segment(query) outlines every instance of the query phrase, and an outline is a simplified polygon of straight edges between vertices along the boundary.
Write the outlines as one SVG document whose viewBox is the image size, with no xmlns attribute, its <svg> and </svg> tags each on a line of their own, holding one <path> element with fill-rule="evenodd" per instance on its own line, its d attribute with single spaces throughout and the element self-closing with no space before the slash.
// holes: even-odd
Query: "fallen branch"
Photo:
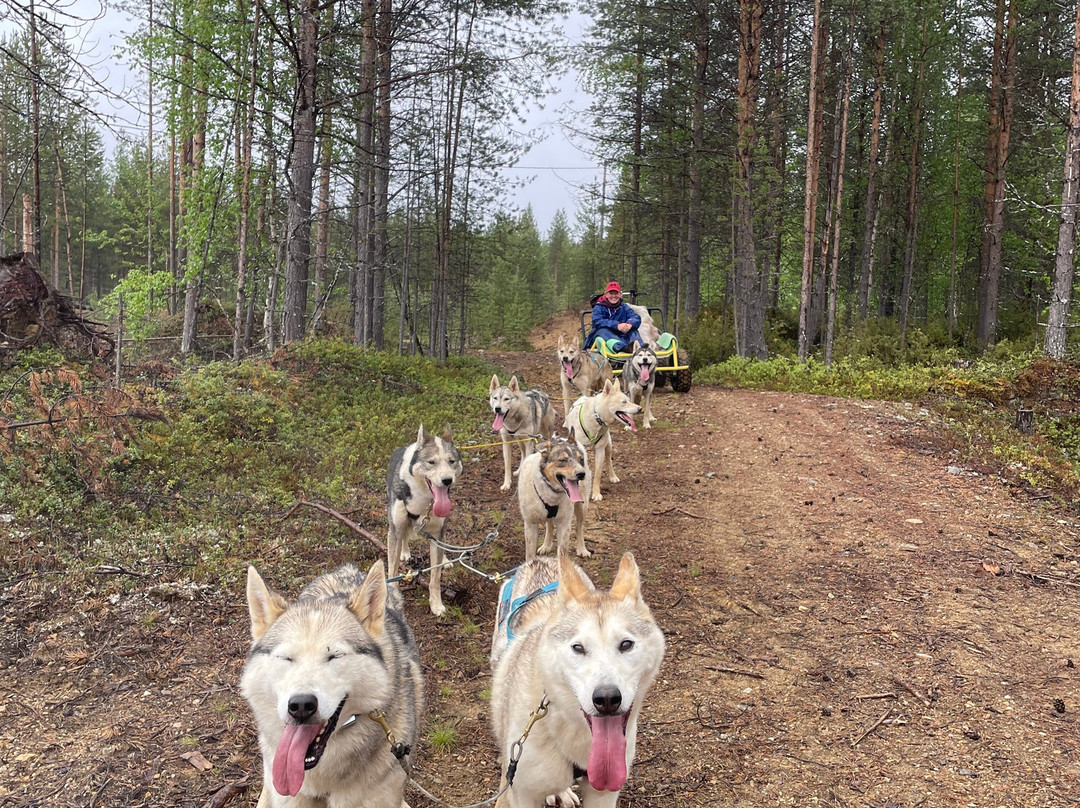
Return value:
<svg viewBox="0 0 1080 808">
<path fill-rule="evenodd" d="M 727 667 L 709 666 L 705 666 L 706 669 L 718 672 L 746 676 L 758 679 L 765 679 L 765 676 L 757 672 Z"/>
<path fill-rule="evenodd" d="M 1036 582 L 1041 582 L 1058 584 L 1071 587 L 1080 588 L 1080 583 L 1064 579 L 1042 575 L 1018 569 L 1013 569 L 1014 573 L 1028 578 Z"/>
<path fill-rule="evenodd" d="M 856 746 L 873 731 L 883 724 L 893 711 L 893 706 L 890 706 L 885 712 L 856 739 L 852 743 L 852 747 Z"/>
<path fill-rule="evenodd" d="M 380 551 L 385 553 L 387 549 L 386 545 L 379 540 L 372 534 L 361 527 L 360 526 L 337 511 L 323 504 L 302 499 L 282 517 L 282 521 L 291 517 L 296 510 L 302 505 L 306 505 L 315 509 L 323 512 L 337 519 L 357 533 L 372 542 Z"/>
<path fill-rule="evenodd" d="M 877 693 L 857 695 L 853 696 L 857 700 L 866 700 L 889 699 L 897 699 L 896 693 L 886 692 L 881 693 Z"/>
<path fill-rule="evenodd" d="M 711 517 L 693 513 L 679 507 L 674 506 L 665 510 L 652 512 L 652 515 L 665 515 L 673 513 L 679 513 L 697 519 L 705 519 L 714 521 L 718 521 Z"/>
<path fill-rule="evenodd" d="M 931 701 L 926 697 L 915 689 L 910 683 L 895 675 L 893 675 L 893 681 L 898 685 L 921 701 L 926 708 L 931 707 Z"/>
<path fill-rule="evenodd" d="M 230 801 L 231 799 L 247 790 L 250 784 L 250 777 L 245 777 L 240 780 L 229 782 L 212 795 L 204 804 L 203 808 L 220 808 Z"/>
</svg>

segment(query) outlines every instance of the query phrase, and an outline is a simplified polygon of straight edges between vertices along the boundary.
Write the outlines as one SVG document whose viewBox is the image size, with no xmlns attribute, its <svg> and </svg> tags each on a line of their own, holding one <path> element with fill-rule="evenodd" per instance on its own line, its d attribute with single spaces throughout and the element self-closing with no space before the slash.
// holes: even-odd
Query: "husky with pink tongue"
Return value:
<svg viewBox="0 0 1080 808">
<path fill-rule="evenodd" d="M 498 375 L 493 375 L 489 388 L 489 404 L 494 416 L 492 430 L 499 433 L 501 438 L 504 466 L 504 480 L 500 490 L 509 491 L 512 483 L 511 470 L 512 459 L 511 440 L 520 441 L 522 460 L 535 451 L 536 440 L 526 440 L 530 438 L 550 438 L 554 430 L 556 413 L 547 394 L 537 389 L 522 391 L 516 374 L 511 377 L 507 385 L 500 385 Z"/>
<path fill-rule="evenodd" d="M 555 436 L 539 444 L 536 452 L 525 457 L 520 465 L 517 492 L 524 526 L 526 560 L 535 559 L 540 526 L 544 526 L 545 534 L 543 545 L 539 549 L 539 553 L 550 553 L 556 548 L 568 551 L 571 531 L 576 521 L 576 553 L 583 558 L 592 555 L 586 546 L 584 534 L 587 504 L 583 492 L 587 494 L 589 487 L 589 472 L 584 451 L 575 442 Z"/>
<path fill-rule="evenodd" d="M 451 431 L 447 426 L 441 437 L 427 434 L 420 424 L 416 441 L 395 451 L 390 458 L 387 487 L 388 541 L 388 572 L 391 577 L 396 575 L 400 563 L 410 561 L 410 540 L 426 535 L 429 539 L 429 605 L 433 614 L 438 616 L 446 612 L 441 595 L 441 567 L 446 555 L 438 543 L 442 538 L 446 520 L 452 509 L 450 489 L 455 484 L 463 469 L 460 453 L 453 443 Z"/>
<path fill-rule="evenodd" d="M 638 567 L 631 552 L 623 556 L 610 590 L 598 590 L 582 570 L 561 550 L 557 559 L 540 557 L 523 564 L 502 589 L 492 647 L 492 720 L 500 752 L 504 786 L 513 749 L 540 704 L 546 704 L 546 714 L 534 723 L 522 747 L 514 779 L 497 803 L 495 808 L 535 808 L 544 804 L 583 805 L 587 808 L 615 808 L 634 758 L 638 720 L 647 691 L 657 677 L 665 652 L 665 640 L 642 596 Z M 577 783 L 581 798 L 572 790 Z"/>
<path fill-rule="evenodd" d="M 395 585 L 388 586 L 381 560 L 365 575 L 351 564 L 313 580 L 292 603 L 269 588 L 254 567 L 248 567 L 247 594 L 253 642 L 239 686 L 255 716 L 263 762 L 263 786 L 258 808 L 311 808 L 316 805 L 337 808 L 400 808 L 419 728 L 423 688 L 417 645 L 404 617 L 401 597 Z M 382 726 L 370 717 L 381 713 L 401 747 L 393 751 Z"/>
</svg>

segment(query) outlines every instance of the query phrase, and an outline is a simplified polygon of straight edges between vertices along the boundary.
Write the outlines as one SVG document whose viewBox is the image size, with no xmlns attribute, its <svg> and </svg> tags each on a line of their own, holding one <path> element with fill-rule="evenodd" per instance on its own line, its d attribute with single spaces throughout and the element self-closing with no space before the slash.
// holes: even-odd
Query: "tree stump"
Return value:
<svg viewBox="0 0 1080 808">
<path fill-rule="evenodd" d="M 1023 434 L 1028 435 L 1034 433 L 1034 411 L 1030 409 L 1019 409 L 1017 413 L 1016 422 L 1016 429 Z"/>
</svg>

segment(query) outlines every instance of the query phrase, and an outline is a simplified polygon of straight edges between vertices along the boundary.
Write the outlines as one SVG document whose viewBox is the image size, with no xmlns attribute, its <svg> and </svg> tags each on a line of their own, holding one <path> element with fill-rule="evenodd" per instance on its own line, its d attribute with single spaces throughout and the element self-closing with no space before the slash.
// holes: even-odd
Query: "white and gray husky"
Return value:
<svg viewBox="0 0 1080 808">
<path fill-rule="evenodd" d="M 398 588 L 387 585 L 381 560 L 365 575 L 351 564 L 313 580 L 292 603 L 269 589 L 254 567 L 247 569 L 247 596 L 253 642 L 241 680 L 241 690 L 255 716 L 263 762 L 263 786 L 258 808 L 365 807 L 397 808 L 404 805 L 403 792 L 419 727 L 423 687 L 417 644 L 405 620 Z M 376 716 L 384 720 L 401 746 L 394 752 Z"/>
<path fill-rule="evenodd" d="M 628 396 L 636 403 L 641 402 L 643 406 L 642 424 L 645 429 L 651 428 L 652 423 L 656 420 L 651 411 L 651 401 L 655 386 L 658 362 L 655 343 L 642 344 L 635 341 L 631 347 L 631 357 L 626 362 L 620 380 Z"/>
<path fill-rule="evenodd" d="M 453 444 L 449 426 L 444 431 L 442 437 L 427 435 L 421 424 L 416 442 L 397 449 L 390 458 L 387 489 L 388 539 L 388 571 L 391 577 L 396 575 L 399 563 L 410 559 L 410 540 L 425 535 L 429 536 L 429 602 L 432 613 L 438 617 L 445 612 L 441 594 L 441 566 L 446 555 L 438 543 L 442 539 L 446 518 L 453 508 L 448 492 L 463 470 L 460 452 Z"/>
<path fill-rule="evenodd" d="M 595 461 L 592 466 L 591 487 L 591 500 L 601 501 L 600 478 L 606 467 L 610 483 L 620 482 L 613 469 L 611 427 L 620 422 L 636 432 L 633 416 L 641 412 L 641 407 L 633 402 L 622 390 L 619 381 L 607 380 L 598 394 L 580 397 L 571 407 L 566 417 L 564 425 L 576 442 L 584 449 L 588 446 L 595 446 Z"/>
<path fill-rule="evenodd" d="M 524 526 L 526 561 L 535 559 L 540 526 L 545 526 L 545 539 L 538 552 L 545 553 L 554 551 L 553 531 L 559 550 L 568 549 L 571 530 L 576 519 L 576 553 L 584 558 L 592 554 L 585 546 L 584 533 L 587 503 L 582 494 L 582 487 L 587 493 L 589 486 L 589 473 L 583 449 L 573 441 L 556 436 L 538 445 L 538 451 L 524 458 L 520 466 L 517 493 Z"/>
<path fill-rule="evenodd" d="M 513 785 L 501 795 L 496 808 L 534 808 L 561 799 L 561 805 L 578 804 L 571 787 L 580 775 L 581 800 L 586 808 L 615 808 L 635 755 L 637 724 L 645 696 L 658 674 L 665 651 L 665 640 L 641 594 L 639 571 L 632 554 L 625 554 L 609 591 L 598 591 L 583 571 L 562 551 L 557 558 L 538 558 L 520 567 L 513 579 L 504 584 L 492 646 L 492 719 L 500 753 L 505 787 L 506 765 L 532 714 L 546 698 L 546 715 L 535 723 L 522 747 Z"/>
<path fill-rule="evenodd" d="M 489 389 L 489 404 L 494 415 L 492 429 L 501 435 L 504 467 L 504 480 L 500 490 L 510 490 L 512 482 L 511 464 L 512 456 L 510 440 L 523 439 L 539 437 L 550 438 L 555 426 L 555 411 L 546 393 L 536 389 L 522 391 L 516 375 L 512 375 L 508 385 L 500 385 L 498 375 L 493 375 Z M 522 460 L 535 450 L 536 440 L 527 440 L 521 444 Z"/>
</svg>

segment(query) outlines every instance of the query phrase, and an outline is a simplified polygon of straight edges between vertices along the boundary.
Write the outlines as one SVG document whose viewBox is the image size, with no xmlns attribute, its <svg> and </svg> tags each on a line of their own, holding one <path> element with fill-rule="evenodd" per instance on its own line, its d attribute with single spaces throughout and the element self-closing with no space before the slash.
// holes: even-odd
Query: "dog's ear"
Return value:
<svg viewBox="0 0 1080 808">
<path fill-rule="evenodd" d="M 489 390 L 489 395 L 492 393 L 500 386 L 498 376 L 493 374 L 490 385 Z"/>
<path fill-rule="evenodd" d="M 606 379 L 604 384 L 603 391 L 602 391 L 604 395 L 608 395 L 611 393 L 614 385 L 618 383 L 610 379 Z"/>
<path fill-rule="evenodd" d="M 561 349 L 565 346 L 563 334 L 559 334 L 558 338 L 557 349 Z"/>
<path fill-rule="evenodd" d="M 515 394 L 519 392 L 520 388 L 518 379 L 516 375 L 513 375 L 510 380 L 508 385 L 510 390 Z"/>
<path fill-rule="evenodd" d="M 379 635 L 383 633 L 385 619 L 387 595 L 386 576 L 381 558 L 372 566 L 359 590 L 352 595 L 349 602 L 349 608 L 369 633 L 373 635 Z"/>
<path fill-rule="evenodd" d="M 654 339 L 653 341 L 649 341 L 648 346 L 654 353 L 658 352 L 659 348 L 658 344 Z"/>
<path fill-rule="evenodd" d="M 641 345 L 639 341 L 635 340 L 630 347 L 630 353 L 632 354 L 637 353 L 641 349 Z"/>
<path fill-rule="evenodd" d="M 636 601 L 640 599 L 640 581 L 639 570 L 632 552 L 626 552 L 623 556 L 610 590 L 611 597 L 618 599 L 630 599 Z"/>
<path fill-rule="evenodd" d="M 419 427 L 416 444 L 419 446 L 423 445 L 426 439 L 423 424 L 421 423 Z"/>
<path fill-rule="evenodd" d="M 592 584 L 583 578 L 565 550 L 560 549 L 558 554 L 559 572 L 559 596 L 563 603 L 569 603 L 582 600 L 593 590 Z"/>
<path fill-rule="evenodd" d="M 453 436 L 451 428 L 448 422 L 444 427 L 441 437 L 443 441 L 449 443 L 453 443 Z"/>
<path fill-rule="evenodd" d="M 552 449 L 553 443 L 552 439 L 543 440 L 542 436 L 531 436 L 536 439 L 537 439 L 536 450 L 540 455 L 545 455 Z"/>
<path fill-rule="evenodd" d="M 286 599 L 269 589 L 260 575 L 254 567 L 249 565 L 247 573 L 247 584 L 246 588 L 248 605 L 251 623 L 251 632 L 253 640 L 259 640 L 270 627 L 287 608 Z"/>
</svg>

